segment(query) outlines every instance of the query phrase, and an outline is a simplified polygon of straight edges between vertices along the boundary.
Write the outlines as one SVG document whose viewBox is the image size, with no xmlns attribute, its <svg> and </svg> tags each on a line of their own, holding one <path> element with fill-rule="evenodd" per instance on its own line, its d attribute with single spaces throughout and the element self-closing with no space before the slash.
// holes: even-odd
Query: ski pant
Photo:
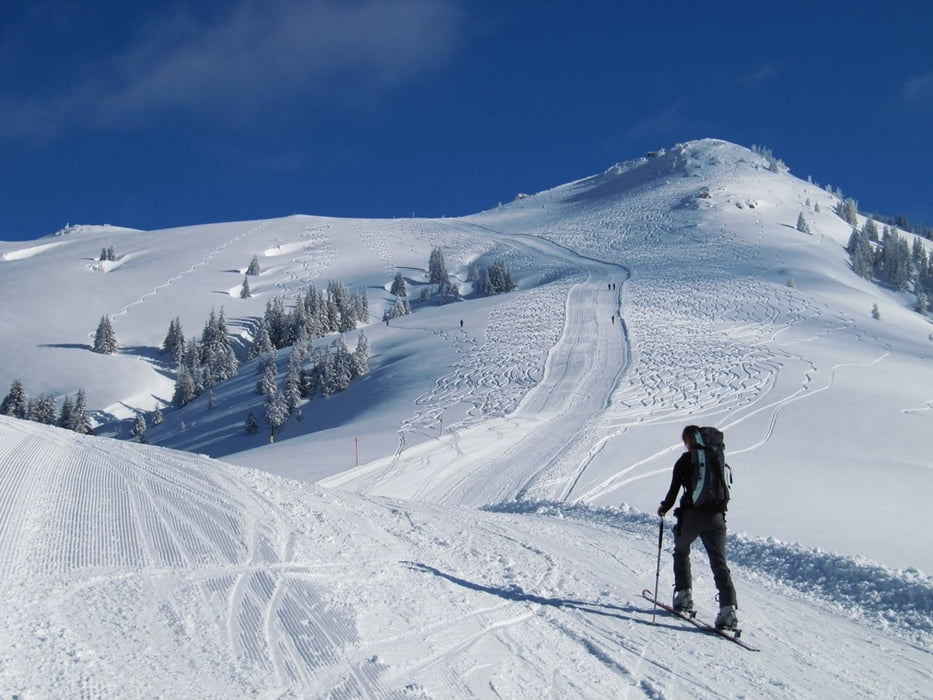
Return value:
<svg viewBox="0 0 933 700">
<path fill-rule="evenodd" d="M 726 558 L 726 527 L 724 513 L 709 513 L 687 508 L 680 512 L 675 532 L 673 563 L 674 568 L 675 590 L 691 588 L 691 580 L 690 550 L 693 543 L 699 536 L 706 550 L 718 592 L 720 606 L 732 605 L 737 607 L 736 596 Z"/>
</svg>

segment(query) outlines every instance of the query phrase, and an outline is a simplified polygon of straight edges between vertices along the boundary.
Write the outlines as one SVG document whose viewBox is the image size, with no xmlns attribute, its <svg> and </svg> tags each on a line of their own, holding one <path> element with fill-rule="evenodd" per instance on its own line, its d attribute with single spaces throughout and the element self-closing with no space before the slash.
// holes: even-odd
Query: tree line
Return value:
<svg viewBox="0 0 933 700">
<path fill-rule="evenodd" d="M 880 234 L 875 219 L 867 218 L 862 227 L 853 227 L 847 246 L 853 270 L 861 277 L 885 283 L 899 291 L 913 292 L 917 297 L 915 310 L 926 315 L 929 309 L 929 298 L 933 290 L 933 255 L 928 254 L 920 238 L 914 236 L 912 245 L 892 227 L 884 225 Z"/>
<path fill-rule="evenodd" d="M 86 396 L 83 389 L 79 389 L 73 399 L 69 394 L 65 396 L 60 407 L 54 395 L 46 394 L 31 398 L 27 395 L 20 379 L 16 378 L 13 382 L 9 392 L 0 403 L 0 415 L 8 416 L 63 428 L 87 435 L 91 432 L 91 424 L 87 417 Z"/>
</svg>

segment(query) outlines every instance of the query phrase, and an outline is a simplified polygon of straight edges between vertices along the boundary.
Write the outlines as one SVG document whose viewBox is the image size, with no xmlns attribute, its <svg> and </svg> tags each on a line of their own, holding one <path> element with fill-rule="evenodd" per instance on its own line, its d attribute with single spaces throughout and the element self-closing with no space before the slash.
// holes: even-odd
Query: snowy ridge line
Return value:
<svg viewBox="0 0 933 700">
<path fill-rule="evenodd" d="M 854 558 L 769 538 L 756 538 L 741 533 L 728 535 L 729 565 L 741 567 L 754 579 L 831 605 L 847 617 L 863 620 L 882 629 L 888 629 L 928 649 L 933 641 L 933 580 L 916 569 L 899 570 L 885 567 L 862 557 Z M 483 506 L 484 511 L 562 518 L 619 529 L 638 536 L 656 538 L 658 518 L 625 505 L 618 508 L 599 508 L 577 503 L 573 504 L 550 501 L 513 501 Z"/>
</svg>

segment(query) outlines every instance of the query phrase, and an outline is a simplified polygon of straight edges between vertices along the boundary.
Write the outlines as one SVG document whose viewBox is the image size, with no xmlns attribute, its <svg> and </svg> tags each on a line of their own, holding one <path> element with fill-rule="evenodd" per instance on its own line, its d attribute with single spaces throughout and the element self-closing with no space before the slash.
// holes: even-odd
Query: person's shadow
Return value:
<svg viewBox="0 0 933 700">
<path fill-rule="evenodd" d="M 689 629 L 679 625 L 652 623 L 650 617 L 653 609 L 649 608 L 627 606 L 558 597 L 546 597 L 526 592 L 520 587 L 514 584 L 501 587 L 477 583 L 446 573 L 434 567 L 417 562 L 403 561 L 401 563 L 412 570 L 430 574 L 442 578 L 462 587 L 496 596 L 503 599 L 518 602 L 528 602 L 562 608 L 574 609 L 591 614 L 611 617 L 649 626 L 675 627 L 679 629 Z"/>
</svg>

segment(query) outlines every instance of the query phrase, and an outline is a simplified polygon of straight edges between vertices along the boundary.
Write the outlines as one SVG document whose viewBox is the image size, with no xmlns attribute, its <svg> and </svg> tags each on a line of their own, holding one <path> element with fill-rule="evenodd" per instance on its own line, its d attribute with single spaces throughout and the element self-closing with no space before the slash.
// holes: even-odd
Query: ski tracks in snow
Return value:
<svg viewBox="0 0 933 700">
<path fill-rule="evenodd" d="M 213 698 L 239 678 L 238 692 L 253 693 L 260 687 L 319 688 L 322 676 L 349 697 L 386 696 L 376 667 L 349 662 L 341 652 L 357 639 L 354 616 L 318 585 L 319 572 L 340 569 L 339 564 L 301 564 L 294 557 L 294 523 L 279 506 L 207 461 L 180 460 L 168 450 L 123 449 L 122 443 L 83 438 L 75 451 L 70 433 L 50 431 L 55 440 L 35 435 L 29 423 L 15 422 L 14 429 L 2 431 L 0 479 L 0 592 L 6 600 L 24 601 L 21 606 L 7 606 L 3 614 L 4 642 L 0 642 L 0 658 L 9 658 L 9 643 L 17 644 L 17 667 L 0 665 L 0 687 L 12 687 L 2 678 L 24 674 L 35 679 L 44 667 L 54 681 L 54 667 L 64 656 L 89 666 L 133 664 L 135 678 L 149 678 L 154 687 L 196 688 Z M 54 690 L 74 697 L 113 694 L 125 680 L 117 675 L 97 675 L 91 670 L 78 686 Z M 154 646 L 185 659 L 191 645 L 199 650 L 183 673 L 167 680 L 158 665 L 144 666 Z M 102 624 L 74 627 L 70 619 L 99 619 Z M 32 628 L 36 617 L 49 620 L 42 630 Z M 223 664 L 238 670 L 231 680 Z"/>
<path fill-rule="evenodd" d="M 694 697 L 749 696 L 922 697 L 930 686 L 929 653 L 921 628 L 918 646 L 850 617 L 847 611 L 766 576 L 742 595 L 746 635 L 766 651 L 752 655 L 661 615 L 652 626 L 651 609 L 637 594 L 654 575 L 657 540 L 655 520 L 644 515 L 561 504 L 514 504 L 487 511 L 443 505 L 362 498 L 158 448 L 85 437 L 33 423 L 0 418 L 0 596 L 16 602 L 0 611 L 0 686 L 14 695 L 47 697 L 236 696 L 379 698 L 480 697 Z M 761 575 L 764 566 L 824 566 L 830 579 L 836 563 L 823 556 L 749 545 L 736 564 L 743 579 Z M 695 597 L 704 612 L 713 608 L 713 582 L 697 571 Z M 895 590 L 892 578 L 888 597 L 908 607 L 920 605 Z M 851 592 L 859 593 L 858 572 L 852 572 Z"/>
</svg>

